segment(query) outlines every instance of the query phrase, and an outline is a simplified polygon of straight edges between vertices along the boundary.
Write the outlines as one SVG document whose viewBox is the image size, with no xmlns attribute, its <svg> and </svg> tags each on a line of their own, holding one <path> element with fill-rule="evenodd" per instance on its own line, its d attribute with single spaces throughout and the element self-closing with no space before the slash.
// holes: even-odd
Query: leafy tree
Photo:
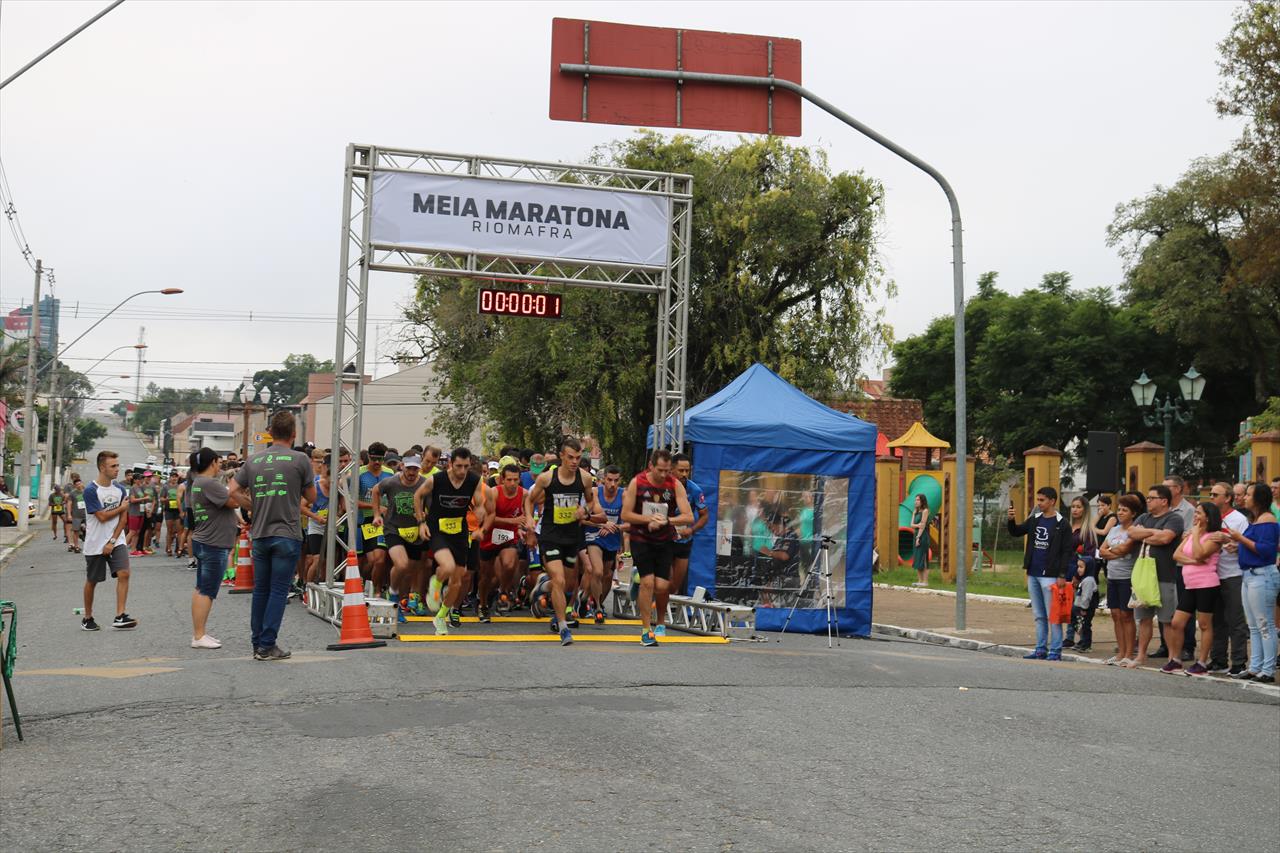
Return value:
<svg viewBox="0 0 1280 853">
<path fill-rule="evenodd" d="M 93 448 L 97 439 L 107 436 L 107 429 L 100 421 L 90 418 L 78 418 L 76 421 L 75 436 L 71 443 L 71 448 L 78 454 L 84 454 Z"/>
<path fill-rule="evenodd" d="M 1232 153 L 1199 160 L 1170 188 L 1158 187 L 1146 196 L 1120 206 L 1108 233 L 1108 243 L 1119 246 L 1128 266 L 1123 288 L 1127 302 L 1147 315 L 1155 329 L 1168 333 L 1191 353 L 1202 373 L 1221 375 L 1246 370 L 1250 381 L 1244 392 L 1258 404 L 1280 392 L 1280 358 L 1262 342 L 1280 340 L 1280 262 L 1263 263 L 1258 254 L 1272 251 L 1259 245 L 1253 221 L 1259 216 L 1280 223 L 1274 216 L 1280 208 L 1280 187 L 1270 187 L 1250 165 Z M 1280 250 L 1280 238 L 1270 235 L 1275 250 Z"/>
<path fill-rule="evenodd" d="M 309 373 L 333 373 L 334 367 L 332 359 L 322 361 L 310 354 L 290 354 L 284 360 L 282 370 L 259 370 L 253 375 L 254 387 L 259 388 L 266 386 L 271 390 L 273 403 L 290 404 L 296 403 L 306 395 L 307 391 Z"/>
<path fill-rule="evenodd" d="M 137 409 L 130 421 L 132 428 L 144 432 L 157 431 L 162 420 L 170 418 L 179 413 L 191 413 L 199 409 L 210 407 L 219 408 L 225 405 L 222 393 L 218 387 L 207 387 L 203 389 L 160 387 L 154 383 L 149 383 L 144 393 L 143 400 L 137 404 Z M 111 411 L 123 410 L 123 403 L 118 403 Z"/>
<path fill-rule="evenodd" d="M 874 243 L 883 210 L 881 185 L 860 173 L 832 173 L 823 154 L 772 139 L 744 141 L 729 148 L 681 135 L 669 138 L 643 131 L 597 150 L 593 158 L 601 164 L 692 174 L 694 190 L 686 398 L 690 406 L 714 392 L 755 361 L 763 362 L 810 394 L 826 396 L 853 388 L 859 362 L 886 345 L 890 331 L 873 305 L 893 289 L 882 278 Z M 441 380 L 440 396 L 455 401 L 438 412 L 437 425 L 460 435 L 487 416 L 504 438 L 541 447 L 563 429 L 597 436 L 611 459 L 636 465 L 643 456 L 645 424 L 651 421 L 656 310 L 651 297 L 610 291 L 569 290 L 565 295 L 566 323 L 474 316 L 474 283 L 423 276 L 411 309 L 409 337 L 423 356 L 433 358 Z"/>
<path fill-rule="evenodd" d="M 1266 409 L 1250 419 L 1251 431 L 1254 435 L 1273 430 L 1280 430 L 1280 396 L 1270 398 Z M 1234 450 L 1235 455 L 1241 455 L 1248 452 L 1250 445 L 1249 439 L 1245 438 L 1239 441 Z"/>
<path fill-rule="evenodd" d="M 1050 273 L 1040 286 L 1014 296 L 995 288 L 995 274 L 989 272 L 979 279 L 978 293 L 966 304 L 966 341 L 968 357 L 968 391 L 975 447 L 997 457 L 1010 457 L 1020 466 L 1024 450 L 1043 444 L 1083 457 L 1089 430 L 1117 431 L 1128 441 L 1163 440 L 1163 427 L 1147 427 L 1128 390 L 1132 382 L 1144 369 L 1164 394 L 1177 389 L 1177 378 L 1187 367 L 1174 336 L 1156 330 L 1143 307 L 1119 304 L 1106 290 L 1077 291 L 1062 287 L 1070 278 L 1064 273 Z M 951 441 L 954 435 L 953 320 L 949 316 L 935 319 L 924 333 L 901 341 L 894 348 L 893 393 L 922 400 L 927 423 L 936 434 Z M 1248 413 L 1248 378 L 1239 372 L 1212 373 L 1192 424 L 1176 426 L 1175 448 L 1200 447 L 1210 470 L 1225 470 L 1238 421 Z"/>
</svg>

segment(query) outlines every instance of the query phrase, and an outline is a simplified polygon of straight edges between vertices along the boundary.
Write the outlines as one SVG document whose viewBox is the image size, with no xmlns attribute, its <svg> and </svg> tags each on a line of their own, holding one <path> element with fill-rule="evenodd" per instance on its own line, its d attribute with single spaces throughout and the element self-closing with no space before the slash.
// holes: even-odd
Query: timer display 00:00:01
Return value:
<svg viewBox="0 0 1280 853">
<path fill-rule="evenodd" d="M 562 298 L 559 294 L 549 294 L 481 288 L 477 295 L 478 312 L 482 314 L 555 319 L 561 318 Z"/>
</svg>

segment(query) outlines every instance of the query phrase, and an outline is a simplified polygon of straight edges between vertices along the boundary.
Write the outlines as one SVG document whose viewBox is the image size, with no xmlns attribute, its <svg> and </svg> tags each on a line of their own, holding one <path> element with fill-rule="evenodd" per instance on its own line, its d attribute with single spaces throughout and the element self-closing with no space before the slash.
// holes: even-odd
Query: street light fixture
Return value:
<svg viewBox="0 0 1280 853">
<path fill-rule="evenodd" d="M 1193 404 L 1200 400 L 1207 382 L 1206 378 L 1192 366 L 1178 380 L 1181 400 L 1169 392 L 1161 402 L 1156 399 L 1157 390 L 1156 383 L 1148 378 L 1145 371 L 1132 384 L 1130 389 L 1136 403 L 1143 412 L 1143 422 L 1149 428 L 1164 424 L 1164 473 L 1168 476 L 1172 451 L 1172 427 L 1175 422 L 1187 426 L 1193 419 Z M 1184 409 L 1182 404 L 1185 400 L 1188 404 Z"/>
<path fill-rule="evenodd" d="M 270 388 L 264 385 L 261 389 L 254 389 L 252 375 L 245 375 L 239 394 L 243 416 L 242 439 L 242 448 L 243 458 L 247 459 L 250 445 L 248 436 L 250 413 L 253 408 L 255 398 L 260 400 L 264 411 L 268 409 L 272 396 Z M 234 398 L 229 394 L 229 398 Z"/>
<path fill-rule="evenodd" d="M 57 362 L 68 350 L 92 331 L 100 324 L 128 302 L 141 295 L 152 294 L 172 295 L 184 293 L 184 289 L 178 288 L 162 288 L 164 289 L 139 291 L 127 297 L 106 313 L 80 335 L 68 344 L 43 368 L 38 372 L 42 372 L 52 364 Z M 135 345 L 128 345 L 136 349 L 146 349 L 145 343 Z"/>
<path fill-rule="evenodd" d="M 138 350 L 146 349 L 148 345 L 144 343 L 120 346 L 110 351 L 87 369 L 80 372 L 86 375 L 90 373 L 99 365 L 113 354 L 123 349 L 130 348 Z"/>
</svg>

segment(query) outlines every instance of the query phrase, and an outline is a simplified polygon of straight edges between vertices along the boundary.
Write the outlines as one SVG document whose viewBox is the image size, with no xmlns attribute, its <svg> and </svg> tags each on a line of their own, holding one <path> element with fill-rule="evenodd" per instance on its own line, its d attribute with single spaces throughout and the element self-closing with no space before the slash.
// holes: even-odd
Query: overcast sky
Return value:
<svg viewBox="0 0 1280 853">
<path fill-rule="evenodd" d="M 999 270 L 1003 288 L 1020 292 L 1051 270 L 1068 270 L 1078 286 L 1115 286 L 1122 264 L 1103 239 L 1115 205 L 1177 178 L 1192 158 L 1225 150 L 1238 127 L 1216 117 L 1209 101 L 1217 86 L 1216 45 L 1229 29 L 1232 3 L 555 3 L 209 3 L 130 0 L 0 92 L 0 154 L 29 245 L 55 272 L 66 343 L 131 292 L 175 286 L 185 294 L 136 298 L 67 354 L 80 370 L 116 346 L 134 343 L 143 324 L 149 348 L 145 379 L 165 385 L 235 385 L 246 370 L 275 366 L 291 351 L 333 357 L 343 155 L 348 141 L 564 161 L 580 160 L 594 145 L 631 132 L 623 127 L 556 122 L 547 119 L 549 46 L 552 16 L 772 35 L 802 40 L 805 85 L 936 166 L 954 185 L 964 215 L 967 287 L 985 270 Z M 808 104 L 801 143 L 825 148 L 835 169 L 862 170 L 885 183 L 887 218 L 881 255 L 900 293 L 886 308 L 899 338 L 921 331 L 932 317 L 951 311 L 950 222 L 944 197 L 930 178 Z M 0 75 L 6 76 L 103 7 L 106 2 L 4 2 L 0 2 Z M 7 231 L 0 233 L 0 304 L 5 312 L 31 297 L 32 274 Z M 409 295 L 409 277 L 384 275 L 374 278 L 371 316 L 388 323 Z M 94 371 L 105 386 L 132 389 L 131 349 Z"/>
</svg>

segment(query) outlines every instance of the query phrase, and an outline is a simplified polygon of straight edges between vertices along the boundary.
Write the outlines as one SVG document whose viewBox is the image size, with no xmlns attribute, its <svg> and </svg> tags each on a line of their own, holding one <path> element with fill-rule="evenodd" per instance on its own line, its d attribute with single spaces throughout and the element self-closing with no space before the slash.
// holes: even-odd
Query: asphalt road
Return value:
<svg viewBox="0 0 1280 853">
<path fill-rule="evenodd" d="M 828 651 L 825 638 L 787 636 L 781 643 L 645 648 L 635 644 L 408 644 L 347 653 L 325 652 L 335 630 L 291 603 L 280 642 L 295 652 L 289 663 L 254 662 L 248 642 L 249 596 L 219 596 L 209 630 L 227 644 L 216 652 L 189 649 L 191 572 L 163 556 L 135 560 L 129 611 L 141 621 L 133 632 L 81 632 L 72 610 L 79 602 L 84 560 L 43 537 L 25 548 L 0 576 L 0 589 L 21 608 L 17 690 L 27 740 L 19 745 L 6 710 L 0 778 L 0 845 L 11 850 L 300 850 L 304 849 L 611 850 L 1274 850 L 1280 786 L 1278 702 L 1228 685 L 1079 664 L 1034 662 L 899 641 L 848 640 Z M 109 582 L 97 599 L 106 623 L 114 593 Z"/>
</svg>

